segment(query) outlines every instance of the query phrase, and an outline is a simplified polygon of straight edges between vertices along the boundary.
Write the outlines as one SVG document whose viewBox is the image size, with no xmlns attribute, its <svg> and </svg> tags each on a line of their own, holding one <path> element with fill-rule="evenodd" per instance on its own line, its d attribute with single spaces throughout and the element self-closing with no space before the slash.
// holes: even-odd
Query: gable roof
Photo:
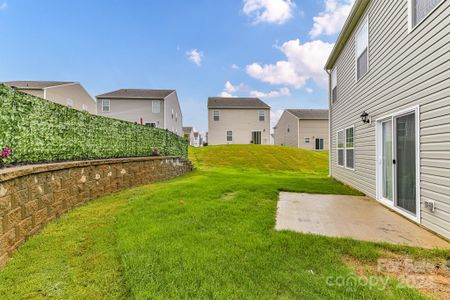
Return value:
<svg viewBox="0 0 450 300">
<path fill-rule="evenodd" d="M 20 89 L 36 89 L 40 90 L 51 87 L 70 84 L 74 84 L 77 82 L 71 82 L 51 81 L 10 81 L 8 82 L 4 82 L 3 84 Z"/>
<path fill-rule="evenodd" d="M 286 111 L 290 113 L 300 120 L 328 120 L 329 118 L 329 110 L 325 109 L 287 109 Z"/>
<path fill-rule="evenodd" d="M 193 127 L 182 127 L 183 132 L 187 133 L 185 132 L 191 132 L 193 129 Z"/>
<path fill-rule="evenodd" d="M 226 108 L 249 109 L 269 109 L 271 107 L 258 98 L 237 98 L 227 97 L 229 98 L 221 97 L 209 97 L 208 100 L 208 108 Z"/>
<path fill-rule="evenodd" d="M 359 21 L 363 15 L 370 1 L 371 0 L 356 0 L 348 17 L 341 31 L 332 51 L 326 63 L 325 68 L 327 70 L 331 70 L 334 66 L 337 59 L 344 48 L 352 33 L 355 29 Z"/>
<path fill-rule="evenodd" d="M 142 89 L 121 89 L 111 92 L 110 92 L 96 96 L 96 98 L 123 99 L 158 99 L 162 100 L 174 92 L 176 90 L 164 90 Z"/>
</svg>

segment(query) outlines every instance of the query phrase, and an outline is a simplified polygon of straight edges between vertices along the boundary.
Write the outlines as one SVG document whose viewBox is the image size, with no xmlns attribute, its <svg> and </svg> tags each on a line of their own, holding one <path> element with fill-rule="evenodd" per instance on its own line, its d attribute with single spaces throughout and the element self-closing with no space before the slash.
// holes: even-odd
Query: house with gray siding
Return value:
<svg viewBox="0 0 450 300">
<path fill-rule="evenodd" d="M 11 81 L 2 83 L 8 86 L 16 88 L 19 91 L 25 93 L 62 105 L 75 109 L 93 114 L 97 114 L 97 105 L 95 101 L 86 90 L 79 82 L 46 81 Z"/>
<path fill-rule="evenodd" d="M 158 128 L 166 129 L 183 137 L 183 131 L 182 126 L 183 118 L 177 94 L 175 90 L 161 90 L 139 89 L 121 89 L 116 91 L 110 92 L 97 96 L 98 114 L 107 117 L 132 122 Z"/>
<path fill-rule="evenodd" d="M 377 1 L 357 0 L 354 5 L 325 66 L 330 78 L 330 175 L 370 196 L 391 209 L 426 228 L 450 239 L 450 66 L 449 55 L 450 1 L 440 0 Z"/>
<path fill-rule="evenodd" d="M 296 147 L 307 150 L 328 150 L 329 146 L 329 111 L 325 109 L 286 109 L 282 114 L 277 124 L 274 128 L 274 132 L 273 136 L 275 145 Z"/>
<path fill-rule="evenodd" d="M 243 98 L 221 97 L 210 97 L 208 100 L 208 134 L 207 139 L 209 145 L 240 144 L 262 144 L 266 145 L 270 144 L 270 106 L 258 98 Z"/>
</svg>

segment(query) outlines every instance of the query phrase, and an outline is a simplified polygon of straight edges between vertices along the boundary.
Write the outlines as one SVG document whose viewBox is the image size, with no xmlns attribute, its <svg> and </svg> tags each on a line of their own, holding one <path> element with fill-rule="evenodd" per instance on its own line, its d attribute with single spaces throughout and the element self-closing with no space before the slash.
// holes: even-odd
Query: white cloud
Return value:
<svg viewBox="0 0 450 300">
<path fill-rule="evenodd" d="M 198 66 L 200 66 L 204 55 L 203 56 L 203 52 L 197 50 L 197 49 L 193 49 L 189 51 L 186 54 L 190 60 Z"/>
<path fill-rule="evenodd" d="M 247 90 L 247 87 L 242 83 L 236 86 L 237 85 L 233 85 L 230 81 L 227 81 L 225 84 L 224 89 L 226 92 L 231 93 L 242 92 Z"/>
<path fill-rule="evenodd" d="M 255 97 L 267 99 L 285 96 L 290 96 L 291 94 L 289 89 L 287 88 L 280 88 L 279 90 L 275 91 L 271 91 L 267 93 L 255 90 L 250 91 L 250 96 Z"/>
<path fill-rule="evenodd" d="M 243 10 L 244 14 L 253 18 L 255 23 L 271 23 L 282 24 L 288 21 L 293 15 L 293 10 L 295 6 L 294 2 L 291 0 L 244 0 L 244 5 Z"/>
<path fill-rule="evenodd" d="M 4 2 L 1 2 L 0 5 L 0 11 L 6 10 L 8 8 L 8 4 L 5 0 Z"/>
<path fill-rule="evenodd" d="M 235 70 L 239 70 L 240 68 L 237 64 L 233 64 L 232 63 L 231 68 Z"/>
<path fill-rule="evenodd" d="M 309 88 L 306 88 L 305 91 L 310 94 L 313 93 L 313 89 Z"/>
<path fill-rule="evenodd" d="M 319 86 L 326 86 L 327 76 L 323 68 L 330 53 L 334 45 L 318 40 L 302 44 L 299 39 L 287 41 L 279 48 L 285 55 L 288 60 L 279 61 L 274 64 L 270 64 L 262 65 L 258 63 L 254 63 L 246 67 L 247 74 L 252 77 L 273 85 L 288 85 L 296 88 L 300 88 L 304 86 L 308 80 L 314 80 Z"/>
<path fill-rule="evenodd" d="M 247 91 L 248 89 L 248 87 L 242 83 L 241 83 L 238 85 L 234 85 L 229 81 L 227 81 L 224 86 L 224 89 L 220 95 L 222 97 L 236 97 L 232 94 L 239 93 L 241 93 Z"/>
<path fill-rule="evenodd" d="M 325 0 L 325 10 L 319 13 L 319 15 L 313 18 L 314 23 L 313 27 L 310 32 L 311 37 L 316 37 L 322 35 L 334 35 L 340 31 L 348 16 L 355 0 Z"/>
<path fill-rule="evenodd" d="M 237 97 L 233 95 L 232 94 L 225 91 L 222 92 L 218 95 L 221 97 L 227 97 L 225 98 L 233 97 Z"/>
</svg>

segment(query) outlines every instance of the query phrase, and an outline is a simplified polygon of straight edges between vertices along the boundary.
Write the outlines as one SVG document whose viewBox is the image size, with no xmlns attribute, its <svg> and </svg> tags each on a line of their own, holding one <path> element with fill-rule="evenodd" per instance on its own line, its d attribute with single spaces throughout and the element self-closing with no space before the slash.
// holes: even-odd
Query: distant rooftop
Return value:
<svg viewBox="0 0 450 300">
<path fill-rule="evenodd" d="M 287 111 L 295 116 L 299 119 L 314 120 L 328 120 L 329 118 L 329 110 L 323 109 L 288 109 L 285 111 Z"/>
<path fill-rule="evenodd" d="M 193 129 L 193 127 L 182 127 L 183 132 L 191 132 Z"/>
<path fill-rule="evenodd" d="M 176 90 L 162 90 L 142 89 L 122 89 L 100 95 L 95 98 L 104 98 L 133 99 L 163 99 L 172 94 Z"/>
<path fill-rule="evenodd" d="M 50 81 L 11 81 L 9 82 L 3 82 L 3 84 L 21 89 L 42 89 L 63 85 L 76 83 L 74 82 L 70 82 Z"/>
<path fill-rule="evenodd" d="M 218 97 L 209 97 L 208 100 L 208 108 L 227 108 L 250 109 L 258 108 L 263 109 L 269 109 L 271 107 L 258 98 L 236 98 L 228 97 L 230 98 Z"/>
</svg>

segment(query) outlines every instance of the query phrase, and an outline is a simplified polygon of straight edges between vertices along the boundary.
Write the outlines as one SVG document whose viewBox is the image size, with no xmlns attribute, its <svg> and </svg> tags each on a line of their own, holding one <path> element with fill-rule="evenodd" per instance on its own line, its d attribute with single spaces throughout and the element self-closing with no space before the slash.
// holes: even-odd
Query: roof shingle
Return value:
<svg viewBox="0 0 450 300">
<path fill-rule="evenodd" d="M 209 97 L 208 100 L 208 108 L 227 108 L 250 109 L 269 109 L 271 107 L 258 98 L 239 98 Z"/>
<path fill-rule="evenodd" d="M 95 98 L 108 98 L 129 99 L 163 99 L 172 94 L 176 90 L 162 90 L 142 89 L 122 89 L 99 95 Z"/>
<path fill-rule="evenodd" d="M 72 84 L 76 82 L 71 82 L 51 81 L 11 81 L 9 82 L 3 82 L 3 84 L 21 89 L 41 89 L 58 86 L 68 84 Z"/>
<path fill-rule="evenodd" d="M 299 119 L 312 120 L 328 120 L 329 118 L 329 110 L 325 109 L 288 109 L 285 111 L 287 111 L 292 114 Z"/>
</svg>

